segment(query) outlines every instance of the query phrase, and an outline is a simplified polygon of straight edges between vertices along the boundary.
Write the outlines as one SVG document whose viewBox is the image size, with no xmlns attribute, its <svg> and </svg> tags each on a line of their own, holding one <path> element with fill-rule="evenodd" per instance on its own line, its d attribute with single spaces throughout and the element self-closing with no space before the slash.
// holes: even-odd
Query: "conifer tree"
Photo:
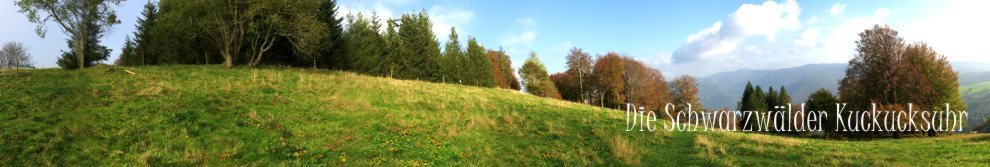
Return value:
<svg viewBox="0 0 990 167">
<path fill-rule="evenodd" d="M 485 56 L 485 48 L 478 43 L 476 39 L 472 37 L 468 41 L 467 59 L 470 60 L 470 64 L 469 68 L 465 68 L 465 70 L 470 71 L 469 79 L 473 80 L 472 86 L 473 85 L 484 87 L 493 87 L 495 86 L 493 74 L 489 72 L 492 67 L 492 65 Z"/>
<path fill-rule="evenodd" d="M 464 70 L 465 67 L 471 67 L 463 64 L 464 55 L 455 28 L 451 26 L 451 30 L 448 41 L 444 47 L 444 52 L 441 59 L 442 63 L 440 64 L 442 69 L 442 75 L 441 82 L 450 83 L 455 83 L 464 84 L 462 79 L 465 75 Z"/>
</svg>

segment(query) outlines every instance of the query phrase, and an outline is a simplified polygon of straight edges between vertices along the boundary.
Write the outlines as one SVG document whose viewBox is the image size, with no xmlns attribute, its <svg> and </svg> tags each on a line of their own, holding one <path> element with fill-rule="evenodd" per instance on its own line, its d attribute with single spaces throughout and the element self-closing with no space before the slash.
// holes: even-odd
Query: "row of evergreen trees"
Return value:
<svg viewBox="0 0 990 167">
<path fill-rule="evenodd" d="M 335 1 L 322 3 L 317 10 L 316 19 L 323 23 L 328 31 L 323 39 L 315 56 L 303 56 L 295 46 L 293 39 L 286 37 L 274 38 L 274 42 L 263 57 L 259 57 L 258 64 L 269 65 L 278 65 L 346 70 L 376 76 L 470 85 L 486 87 L 500 87 L 510 89 L 519 89 L 518 82 L 512 73 L 511 63 L 504 51 L 488 50 L 474 38 L 468 38 L 466 47 L 462 47 L 461 39 L 452 26 L 448 42 L 441 48 L 432 30 L 432 22 L 425 12 L 407 13 L 396 19 L 381 19 L 375 15 L 356 14 L 343 17 L 338 16 Z M 200 32 L 203 28 L 179 18 L 187 17 L 196 10 L 210 10 L 196 8 L 198 4 L 185 1 L 164 0 L 157 4 L 151 3 L 146 5 L 132 38 L 128 37 L 116 64 L 128 66 L 171 64 L 219 64 L 225 59 L 217 51 L 219 47 L 212 44 L 207 36 Z M 254 64 L 247 56 L 239 56 L 234 64 Z M 253 43 L 245 43 L 243 48 L 251 48 Z M 255 29 L 247 29 L 249 35 Z"/>
<path fill-rule="evenodd" d="M 787 92 L 786 88 L 782 86 L 780 87 L 779 92 L 775 91 L 773 87 L 769 87 L 765 93 L 760 85 L 753 86 L 750 82 L 747 82 L 742 97 L 737 106 L 739 111 L 751 111 L 755 114 L 767 114 L 767 112 L 778 111 L 787 111 L 787 107 L 791 107 L 791 98 Z M 774 130 L 773 124 L 767 124 L 770 126 L 758 126 L 758 122 L 755 117 L 748 119 L 742 118 L 738 127 L 744 129 L 758 131 L 757 129 L 770 130 Z M 782 125 L 788 125 L 789 119 L 785 117 L 779 117 L 783 119 L 775 120 Z M 792 109 L 796 111 L 800 109 Z M 743 115 L 747 117 L 749 115 Z"/>
</svg>

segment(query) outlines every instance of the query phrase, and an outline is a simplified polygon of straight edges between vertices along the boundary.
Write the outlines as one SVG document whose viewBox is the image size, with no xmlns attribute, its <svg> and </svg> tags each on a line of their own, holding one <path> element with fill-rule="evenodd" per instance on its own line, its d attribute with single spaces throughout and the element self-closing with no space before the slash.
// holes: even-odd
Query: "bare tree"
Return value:
<svg viewBox="0 0 990 167">
<path fill-rule="evenodd" d="M 0 50 L 0 65 L 6 66 L 8 68 L 12 68 L 15 74 L 19 73 L 18 72 L 18 68 L 23 67 L 28 67 L 32 66 L 29 54 L 27 53 L 26 49 L 22 43 L 18 42 L 6 42 Z"/>
</svg>

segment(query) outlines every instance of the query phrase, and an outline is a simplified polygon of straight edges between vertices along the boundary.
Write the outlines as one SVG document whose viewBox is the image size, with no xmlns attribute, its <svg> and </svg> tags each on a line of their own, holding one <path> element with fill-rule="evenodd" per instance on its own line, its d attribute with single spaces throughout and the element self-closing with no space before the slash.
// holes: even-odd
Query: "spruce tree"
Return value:
<svg viewBox="0 0 990 167">
<path fill-rule="evenodd" d="M 743 111 L 752 111 L 753 107 L 749 102 L 752 97 L 754 89 L 749 81 L 748 80 L 740 101 L 738 102 L 737 106 L 738 110 Z"/>
<path fill-rule="evenodd" d="M 402 62 L 398 71 L 403 72 L 399 77 L 405 79 L 412 79 L 439 82 L 441 80 L 439 64 L 440 51 L 438 43 L 431 29 L 432 25 L 425 11 L 421 11 L 417 14 L 408 13 L 403 15 L 398 34 L 400 39 L 400 43 L 402 51 Z"/>
<path fill-rule="evenodd" d="M 789 103 L 791 103 L 791 98 L 787 92 L 785 88 L 786 87 L 781 86 L 780 89 L 780 94 L 777 98 L 779 106 L 780 105 L 785 106 Z"/>
<path fill-rule="evenodd" d="M 116 65 L 127 66 L 141 65 L 139 56 L 136 56 L 135 45 L 136 45 L 129 35 L 125 37 L 125 41 L 124 45 L 121 50 L 119 57 L 114 64 Z"/>
<path fill-rule="evenodd" d="M 157 6 L 153 3 L 149 2 L 144 7 L 144 11 L 142 11 L 142 17 L 137 20 L 136 31 L 134 34 L 134 41 L 135 45 L 134 56 L 137 56 L 139 60 L 137 64 L 131 64 L 134 65 L 152 65 L 159 64 L 159 56 L 160 51 L 156 48 L 159 45 L 155 44 L 157 40 L 155 39 L 152 31 L 157 24 L 158 12 Z"/>
<path fill-rule="evenodd" d="M 779 106 L 778 100 L 777 100 L 779 95 L 774 89 L 771 85 L 768 89 L 767 93 L 765 94 L 766 96 L 765 102 L 766 104 L 767 110 L 771 111 L 775 111 L 779 109 L 774 108 L 778 106 Z"/>
<path fill-rule="evenodd" d="M 318 10 L 320 14 L 317 15 L 317 19 L 325 24 L 329 31 L 327 36 L 322 42 L 324 46 L 320 51 L 320 56 L 317 57 L 318 66 L 324 68 L 333 68 L 338 62 L 332 62 L 338 57 L 344 56 L 346 51 L 345 48 L 346 41 L 343 40 L 344 29 L 342 25 L 343 21 L 342 17 L 338 16 L 336 0 L 330 0 L 321 4 Z"/>
<path fill-rule="evenodd" d="M 442 71 L 442 75 L 441 82 L 450 83 L 461 83 L 464 71 L 463 68 L 470 67 L 462 63 L 463 56 L 464 54 L 458 38 L 458 35 L 454 27 L 451 27 L 451 30 L 448 41 L 444 47 L 444 52 L 441 59 L 442 61 L 441 65 Z"/>
<path fill-rule="evenodd" d="M 471 63 L 467 70 L 471 72 L 470 78 L 474 81 L 473 85 L 484 87 L 495 87 L 494 77 L 490 70 L 492 69 L 491 63 L 485 56 L 485 48 L 478 43 L 476 39 L 472 37 L 468 41 L 468 49 L 467 56 Z"/>
<path fill-rule="evenodd" d="M 348 16 L 349 25 L 347 33 L 344 35 L 344 39 L 349 43 L 346 48 L 347 55 L 341 56 L 342 68 L 365 74 L 377 74 L 378 61 L 382 55 L 381 45 L 385 43 L 378 32 L 378 26 L 375 21 L 376 17 L 368 18 L 361 14 Z"/>
</svg>

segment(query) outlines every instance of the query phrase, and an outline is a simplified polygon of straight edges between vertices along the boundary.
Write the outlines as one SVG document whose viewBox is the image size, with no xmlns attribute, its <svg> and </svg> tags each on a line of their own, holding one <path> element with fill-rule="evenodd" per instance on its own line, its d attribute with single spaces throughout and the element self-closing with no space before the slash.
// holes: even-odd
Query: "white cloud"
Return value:
<svg viewBox="0 0 990 167">
<path fill-rule="evenodd" d="M 527 17 L 525 18 L 520 18 L 516 20 L 516 24 L 518 24 L 523 30 L 518 32 L 507 35 L 503 35 L 501 42 L 502 45 L 510 47 L 515 46 L 523 46 L 530 47 L 536 39 L 536 37 L 538 34 L 535 30 L 535 20 L 531 17 Z"/>
<path fill-rule="evenodd" d="M 439 6 L 433 6 L 429 11 L 430 18 L 433 23 L 432 29 L 439 40 L 446 41 L 450 33 L 450 28 L 455 27 L 459 34 L 465 34 L 466 27 L 474 17 L 474 12 L 472 11 L 459 8 Z M 464 38 L 467 36 L 463 36 L 460 38 Z"/>
<path fill-rule="evenodd" d="M 773 1 L 767 1 L 760 5 L 749 4 L 745 4 L 739 7 L 734 13 L 729 15 L 727 20 L 717 22 L 712 26 L 692 35 L 688 37 L 686 42 L 674 52 L 671 58 L 676 63 L 682 63 L 708 59 L 720 56 L 727 56 L 736 51 L 739 45 L 750 37 L 763 36 L 767 41 L 772 42 L 776 39 L 777 33 L 783 30 L 792 30 L 797 28 L 800 24 L 798 17 L 800 10 L 797 2 L 790 0 L 782 3 L 778 3 Z"/>
<path fill-rule="evenodd" d="M 794 40 L 794 44 L 799 48 L 812 48 L 817 46 L 818 44 L 818 35 L 820 30 L 817 28 L 809 28 L 802 32 L 801 34 L 798 38 Z"/>
<path fill-rule="evenodd" d="M 847 5 L 847 4 L 840 2 L 838 2 L 832 6 L 830 10 L 830 14 L 834 16 L 836 16 L 841 15 L 844 11 Z"/>
<path fill-rule="evenodd" d="M 513 45 L 518 45 L 531 46 L 534 41 L 535 41 L 537 33 L 536 32 L 531 30 L 527 30 L 507 37 L 502 41 L 502 45 L 510 46 Z"/>
<path fill-rule="evenodd" d="M 817 16 L 813 16 L 811 17 L 806 21 L 806 25 L 814 25 L 818 23 L 819 21 L 819 17 Z"/>
<path fill-rule="evenodd" d="M 867 16 L 859 16 L 844 20 L 828 32 L 826 36 L 828 38 L 822 38 L 820 41 L 824 55 L 822 55 L 823 61 L 834 62 L 839 62 L 849 60 L 853 56 L 855 49 L 855 41 L 859 40 L 859 33 L 876 25 L 881 25 L 885 24 L 885 19 L 891 15 L 890 9 L 881 8 L 874 11 L 873 15 Z"/>
<path fill-rule="evenodd" d="M 929 6 L 942 6 L 942 8 L 925 15 L 919 19 L 915 19 L 913 23 L 909 23 L 900 33 L 907 41 L 921 41 L 927 43 L 938 52 L 944 55 L 951 61 L 988 61 L 987 56 L 990 56 L 990 50 L 987 49 L 985 42 L 979 42 L 990 38 L 990 33 L 986 33 L 986 30 L 990 29 L 990 25 L 984 21 L 986 16 L 990 15 L 990 11 L 985 8 L 990 5 L 990 1 L 940 1 L 934 3 L 950 3 L 948 4 L 935 4 Z"/>
<path fill-rule="evenodd" d="M 780 3 L 770 1 L 759 5 L 743 5 L 725 20 L 717 22 L 709 27 L 689 36 L 683 45 L 672 53 L 659 55 L 651 63 L 668 75 L 679 75 L 684 74 L 704 77 L 714 73 L 742 69 L 773 69 L 790 67 L 813 63 L 839 63 L 848 61 L 854 54 L 855 41 L 859 39 L 858 33 L 877 24 L 885 24 L 886 19 L 892 14 L 891 10 L 880 8 L 867 15 L 845 18 L 825 19 L 815 16 L 810 17 L 801 25 L 797 17 L 800 11 L 795 2 L 791 1 Z"/>
</svg>

